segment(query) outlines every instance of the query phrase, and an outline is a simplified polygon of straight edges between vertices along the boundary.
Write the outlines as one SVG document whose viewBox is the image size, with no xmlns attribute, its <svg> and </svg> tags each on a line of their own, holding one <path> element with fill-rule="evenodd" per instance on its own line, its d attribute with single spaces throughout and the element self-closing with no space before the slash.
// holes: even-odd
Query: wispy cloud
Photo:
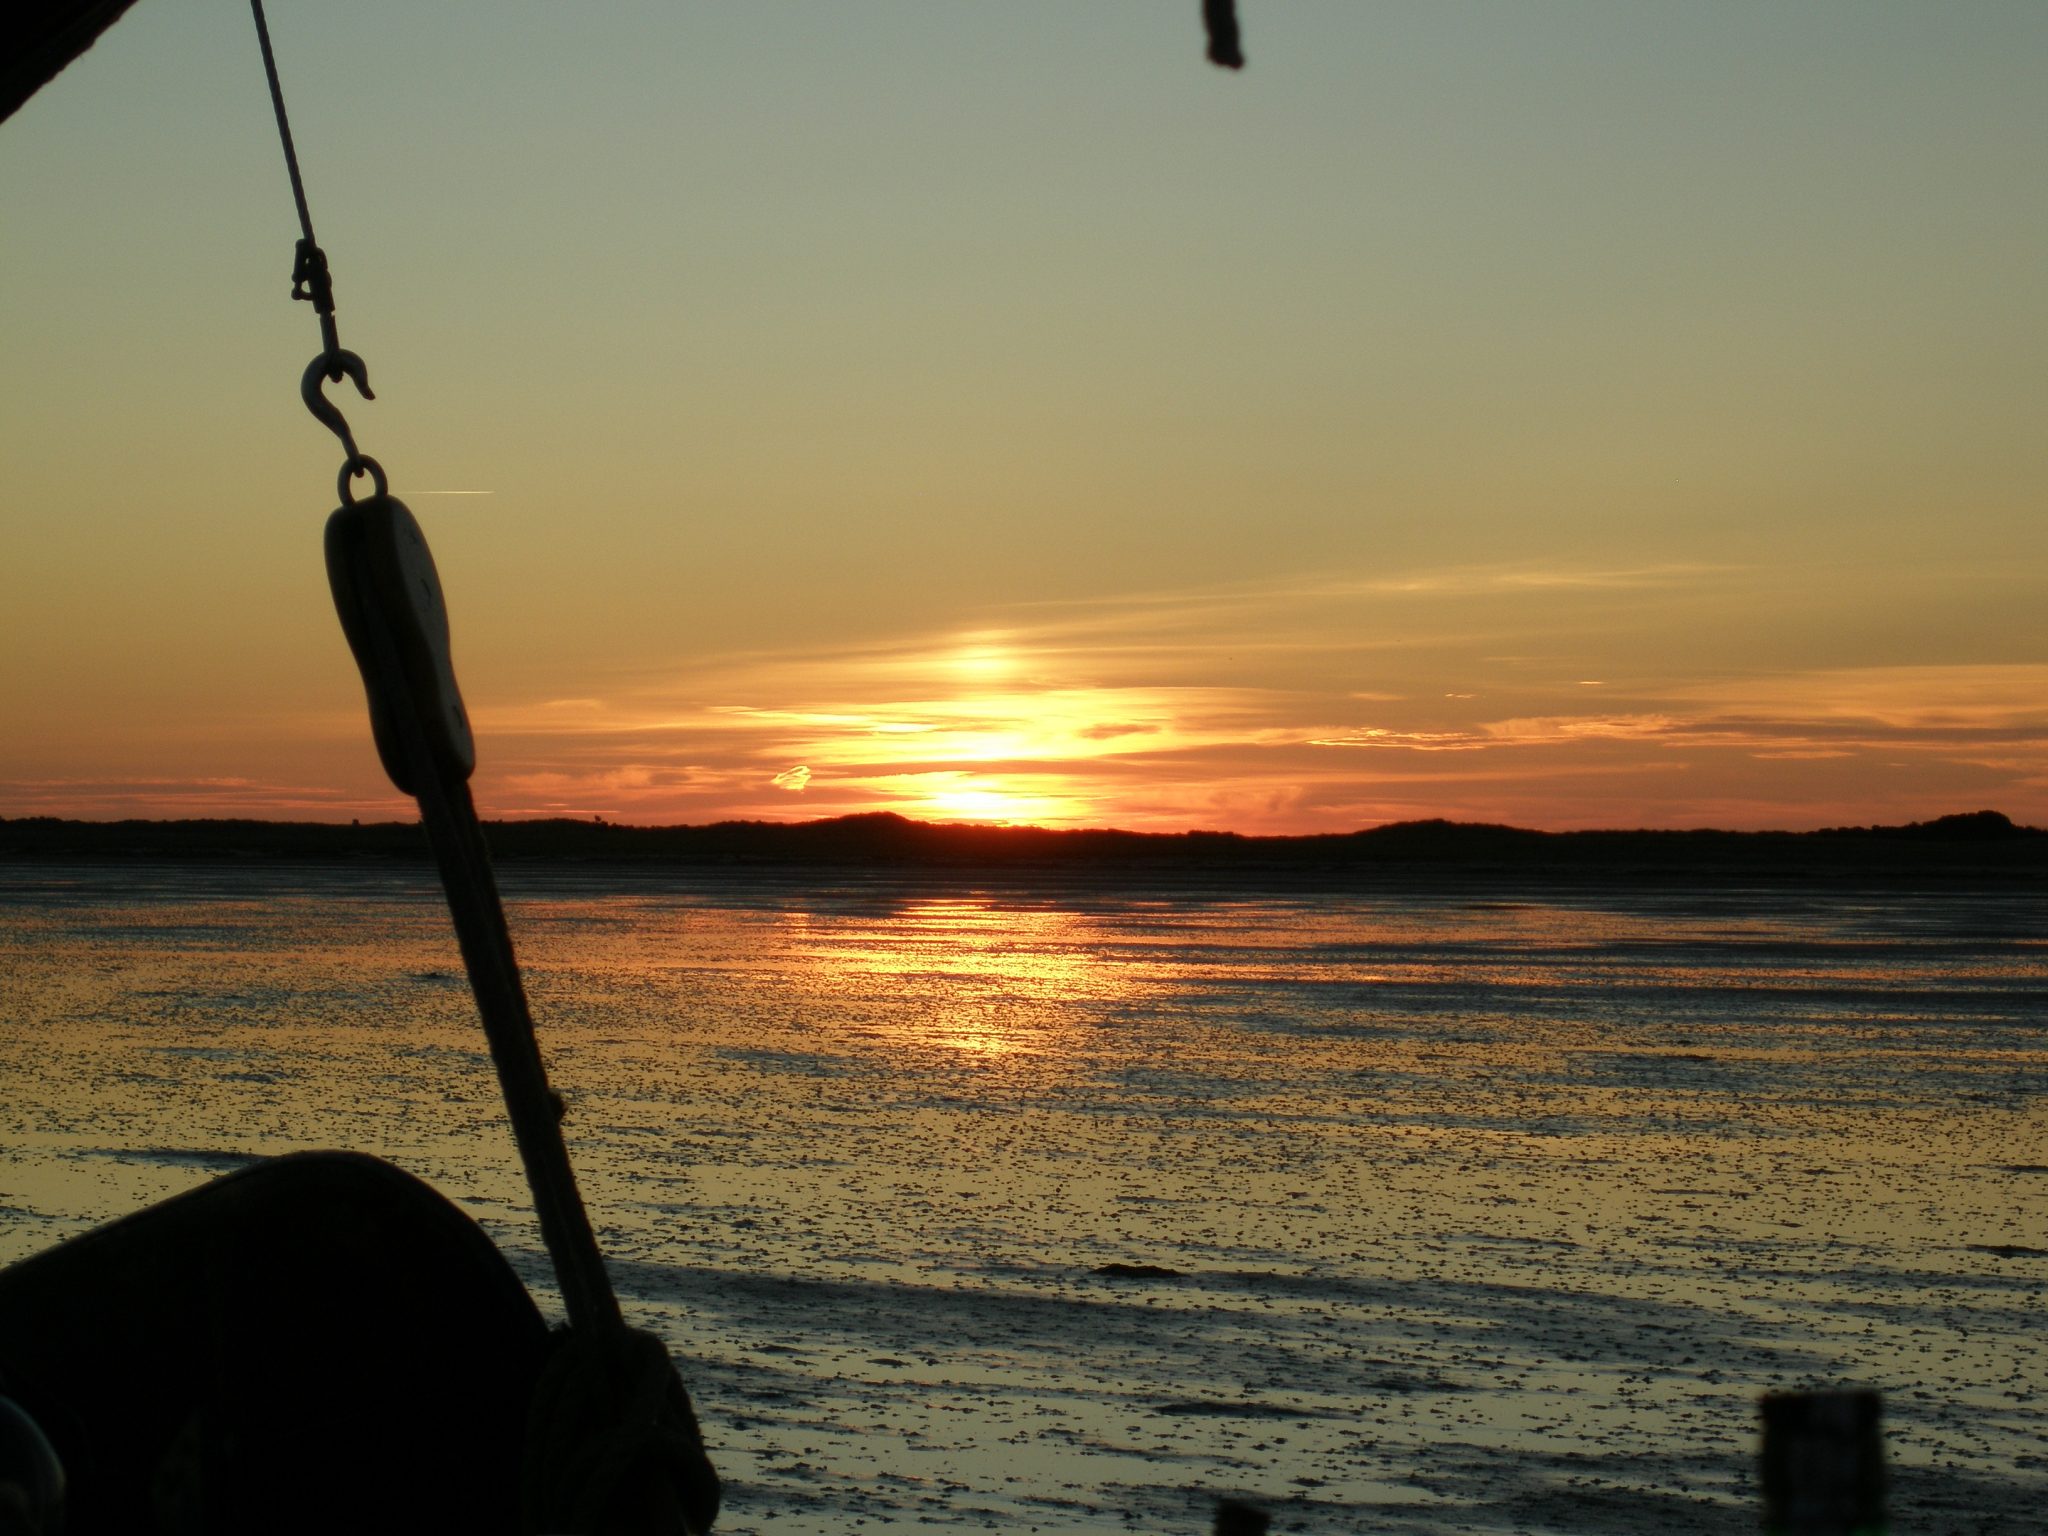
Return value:
<svg viewBox="0 0 2048 1536">
<path fill-rule="evenodd" d="M 1926 794 L 1952 794 L 1957 783 L 2022 790 L 2048 768 L 2048 666 L 2008 665 L 1791 670 L 1701 681 L 1675 670 L 1646 677 L 1631 638 L 1565 648 L 1559 634 L 1619 594 L 1649 594 L 1654 605 L 1729 579 L 1733 567 L 1671 565 L 1634 568 L 1503 567 L 1356 579 L 1331 577 L 1006 608 L 970 629 L 895 637 L 851 647 L 734 654 L 627 677 L 596 697 L 480 709 L 479 726 L 555 776 L 523 778 L 527 805 L 576 812 L 579 792 L 625 815 L 788 815 L 797 790 L 807 815 L 886 806 L 934 816 L 1162 825 L 1316 826 L 1342 815 L 1503 813 L 1545 823 L 1607 821 L 1632 780 L 1647 823 L 1746 802 L 1675 786 L 1743 779 L 1767 764 L 1838 795 L 1846 769 L 1891 759 L 1921 763 Z"/>
<path fill-rule="evenodd" d="M 106 776 L 0 780 L 0 802 L 8 816 L 47 815 L 100 820 L 201 818 L 340 819 L 351 817 L 384 818 L 407 814 L 404 801 L 394 790 L 357 794 L 323 785 L 297 784 L 234 776 L 142 777 Z"/>
<path fill-rule="evenodd" d="M 1552 824 L 1820 824 L 1996 805 L 2023 820 L 2048 820 L 2048 664 L 2025 662 L 1699 672 L 1645 648 L 1642 629 L 1608 624 L 1617 601 L 1655 622 L 1666 604 L 1712 596 L 1727 567 L 1566 568 L 1560 565 L 1276 582 L 993 609 L 971 625 L 835 647 L 787 647 L 642 666 L 522 700 L 471 693 L 481 752 L 476 790 L 488 815 L 592 815 L 649 823 L 808 816 L 887 808 L 925 817 L 1180 828 L 1327 829 L 1421 814 Z M 0 782 L 2 814 L 361 816 L 409 815 L 407 804 L 378 780 L 356 710 L 296 722 L 306 746 L 249 778 L 34 778 Z M 351 789 L 323 787 L 313 765 L 350 743 Z"/>
</svg>

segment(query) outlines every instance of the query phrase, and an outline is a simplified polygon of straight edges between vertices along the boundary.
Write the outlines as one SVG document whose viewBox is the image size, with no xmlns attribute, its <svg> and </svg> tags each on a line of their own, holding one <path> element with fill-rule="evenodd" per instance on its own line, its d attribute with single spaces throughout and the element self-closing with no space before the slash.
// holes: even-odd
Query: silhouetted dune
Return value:
<svg viewBox="0 0 2048 1536">
<path fill-rule="evenodd" d="M 737 821 L 698 826 L 633 827 L 592 820 L 549 819 L 490 823 L 487 835 L 498 860 L 657 864 L 707 868 L 966 869 L 1067 872 L 1081 875 L 1301 879 L 1411 874 L 1773 877 L 1964 875 L 2037 879 L 2048 872 L 2048 834 L 1986 810 L 1900 826 L 1840 827 L 1811 832 L 1610 830 L 1549 833 L 1506 826 L 1430 819 L 1337 834 L 1261 836 L 1209 831 L 1169 834 L 923 823 L 887 812 L 792 823 Z M 416 823 L 337 824 L 226 820 L 89 822 L 29 817 L 0 821 L 0 859 L 416 860 L 428 857 L 424 838 Z"/>
</svg>

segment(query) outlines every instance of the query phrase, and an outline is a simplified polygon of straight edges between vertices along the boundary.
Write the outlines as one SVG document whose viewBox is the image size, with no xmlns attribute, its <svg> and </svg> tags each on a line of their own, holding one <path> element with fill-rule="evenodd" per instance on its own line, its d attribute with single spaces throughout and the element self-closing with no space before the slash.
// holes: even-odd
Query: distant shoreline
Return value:
<svg viewBox="0 0 2048 1536">
<path fill-rule="evenodd" d="M 699 826 L 639 827 L 562 819 L 486 823 L 493 858 L 504 864 L 591 864 L 721 870 L 945 871 L 1304 882 L 1441 874 L 1616 878 L 1991 877 L 2031 882 L 2048 878 L 2048 830 L 2015 825 L 1999 812 L 1981 811 L 1900 826 L 1836 828 L 1810 832 L 1637 830 L 1541 832 L 1504 826 L 1436 820 L 1400 823 L 1344 834 L 1261 836 L 1215 832 L 1171 834 L 934 824 L 882 812 L 801 823 L 729 822 Z M 126 861 L 425 862 L 430 853 L 421 829 L 413 822 L 350 824 L 225 820 L 87 822 L 38 817 L 0 820 L 0 861 Z"/>
</svg>

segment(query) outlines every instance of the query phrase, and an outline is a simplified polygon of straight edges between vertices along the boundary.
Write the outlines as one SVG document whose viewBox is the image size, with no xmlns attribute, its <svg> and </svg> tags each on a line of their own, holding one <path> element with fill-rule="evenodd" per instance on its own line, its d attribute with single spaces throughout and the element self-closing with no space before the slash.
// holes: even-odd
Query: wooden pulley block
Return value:
<svg viewBox="0 0 2048 1536">
<path fill-rule="evenodd" d="M 330 585 L 341 624 L 364 681 L 376 747 L 385 772 L 400 791 L 419 795 L 409 737 L 423 745 L 429 760 L 459 781 L 469 778 L 475 763 L 474 740 L 453 669 L 447 612 L 438 573 L 422 530 L 406 506 L 380 488 L 362 502 L 348 499 L 329 518 L 324 537 Z"/>
</svg>

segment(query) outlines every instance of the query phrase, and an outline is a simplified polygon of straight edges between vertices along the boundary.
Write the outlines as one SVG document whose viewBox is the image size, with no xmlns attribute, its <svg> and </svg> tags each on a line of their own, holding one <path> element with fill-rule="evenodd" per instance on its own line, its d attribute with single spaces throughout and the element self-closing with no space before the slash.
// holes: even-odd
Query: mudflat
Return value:
<svg viewBox="0 0 2048 1536">
<path fill-rule="evenodd" d="M 1898 1530 L 2031 1531 L 2048 1484 L 2034 1401 L 2048 1371 L 2039 1319 L 2048 1278 L 2048 900 L 2013 886 L 1579 882 L 1293 893 L 1141 888 L 957 872 L 791 876 L 520 866 L 508 872 L 511 914 L 587 1198 L 630 1314 L 680 1355 L 729 1495 L 722 1530 L 820 1534 L 860 1520 L 1052 1531 L 1199 1530 L 1220 1493 L 1266 1503 L 1281 1530 L 1725 1532 L 1755 1528 L 1754 1398 L 1785 1386 L 1860 1384 L 1884 1391 Z M 0 1126 L 0 1257 L 14 1257 L 256 1156 L 316 1145 L 375 1151 L 426 1177 L 469 1209 L 554 1305 L 438 894 L 423 869 L 103 862 L 0 869 L 1 1072 L 12 1087 Z"/>
</svg>

